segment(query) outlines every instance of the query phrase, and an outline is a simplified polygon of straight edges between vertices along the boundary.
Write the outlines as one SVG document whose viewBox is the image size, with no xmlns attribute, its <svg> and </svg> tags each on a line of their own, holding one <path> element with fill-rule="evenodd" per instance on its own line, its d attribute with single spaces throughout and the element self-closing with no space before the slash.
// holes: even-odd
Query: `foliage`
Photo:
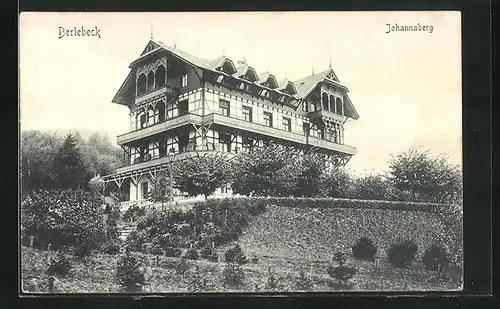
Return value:
<svg viewBox="0 0 500 309">
<path fill-rule="evenodd" d="M 55 135 L 36 131 L 23 131 L 21 134 L 20 148 L 21 188 L 24 192 L 29 192 L 34 190 L 47 189 L 52 189 L 56 188 L 56 177 L 53 164 L 53 160 L 60 146 L 61 142 Z"/>
<path fill-rule="evenodd" d="M 303 271 L 301 271 L 299 272 L 299 276 L 297 279 L 295 284 L 298 291 L 309 291 L 313 289 L 314 287 L 314 285 L 311 277 Z"/>
<path fill-rule="evenodd" d="M 443 156 L 432 156 L 428 151 L 412 148 L 409 151 L 393 156 L 389 162 L 389 170 L 390 180 L 396 189 L 410 194 L 413 200 L 423 200 L 435 202 L 450 202 L 462 196 L 462 176 L 459 168 L 448 163 L 448 159 Z"/>
<path fill-rule="evenodd" d="M 252 254 L 251 259 L 250 257 L 250 262 L 254 264 L 257 264 L 259 260 L 258 256 L 256 254 Z"/>
<path fill-rule="evenodd" d="M 132 292 L 136 292 L 138 288 L 143 286 L 145 282 L 145 277 L 144 272 L 138 259 L 127 250 L 125 254 L 118 260 L 117 264 L 117 268 L 115 276 L 118 283 L 124 287 L 127 291 Z"/>
<path fill-rule="evenodd" d="M 62 146 L 56 154 L 54 158 L 54 168 L 58 188 L 65 189 L 78 189 L 85 188 L 87 184 L 84 177 L 85 169 L 80 148 L 77 145 L 76 138 L 71 133 L 66 136 Z"/>
<path fill-rule="evenodd" d="M 438 216 L 443 224 L 443 229 L 440 234 L 442 238 L 441 242 L 447 245 L 449 253 L 450 263 L 461 268 L 463 261 L 463 206 L 460 200 L 452 204 L 445 204 L 434 209 L 434 213 Z"/>
<path fill-rule="evenodd" d="M 181 254 L 181 258 L 183 258 L 192 260 L 196 260 L 199 258 L 199 254 L 197 250 L 193 248 L 188 248 Z"/>
<path fill-rule="evenodd" d="M 177 274 L 179 274 L 184 275 L 190 268 L 188 261 L 185 259 L 181 258 L 174 264 L 174 268 Z"/>
<path fill-rule="evenodd" d="M 152 185 L 150 190 L 147 194 L 147 199 L 153 202 L 157 203 L 161 203 L 161 204 L 163 208 L 164 203 L 170 201 L 172 194 L 170 187 L 170 180 L 165 177 L 160 177 L 152 181 Z"/>
<path fill-rule="evenodd" d="M 279 280 L 279 279 L 275 273 L 273 272 L 269 272 L 267 276 L 266 281 L 264 287 L 265 290 L 274 291 L 279 290 L 281 287 Z"/>
<path fill-rule="evenodd" d="M 145 243 L 143 246 L 143 251 L 146 253 L 157 255 L 162 255 L 163 253 L 163 248 L 157 243 Z"/>
<path fill-rule="evenodd" d="M 180 249 L 168 246 L 164 249 L 165 256 L 172 257 L 180 257 L 181 253 L 182 255 L 182 250 Z"/>
<path fill-rule="evenodd" d="M 169 247 L 185 248 L 192 245 L 197 248 L 201 248 L 217 244 L 223 244 L 236 239 L 247 225 L 251 217 L 256 215 L 265 210 L 265 206 L 261 206 L 267 201 L 260 201 L 233 199 L 213 199 L 195 204 L 191 209 L 184 211 L 169 209 L 147 213 L 137 224 L 137 230 L 144 234 L 146 242 L 155 242 L 164 248 Z"/>
<path fill-rule="evenodd" d="M 448 254 L 443 246 L 437 244 L 433 244 L 433 245 L 427 248 L 422 258 L 423 263 L 428 270 L 438 270 L 438 266 L 442 269 L 449 264 Z"/>
<path fill-rule="evenodd" d="M 338 198 L 346 198 L 350 195 L 351 181 L 351 177 L 348 171 L 341 167 L 333 168 L 328 170 L 324 177 L 325 177 L 326 188 L 325 195 L 329 197 Z"/>
<path fill-rule="evenodd" d="M 223 271 L 223 285 L 226 287 L 237 287 L 242 286 L 245 278 L 245 275 L 243 270 L 240 265 L 239 265 L 235 263 L 226 263 L 224 268 Z"/>
<path fill-rule="evenodd" d="M 76 247 L 81 251 L 88 252 L 99 247 L 103 240 L 104 232 L 104 226 L 100 204 L 90 193 L 79 190 L 55 190 L 53 191 L 42 191 L 34 192 L 26 197 L 21 204 L 21 223 L 23 227 L 23 234 L 26 239 L 29 236 L 35 236 L 39 245 L 44 247 L 50 242 L 55 249 L 63 245 Z"/>
<path fill-rule="evenodd" d="M 134 221 L 143 216 L 147 213 L 146 212 L 145 208 L 139 206 L 134 204 L 135 205 L 130 206 L 125 212 L 122 217 L 122 220 L 127 222 L 131 220 Z"/>
<path fill-rule="evenodd" d="M 56 254 L 55 256 L 51 256 L 47 270 L 47 274 L 50 276 L 57 276 L 66 277 L 69 272 L 71 268 L 71 263 L 67 255 L 63 250 L 59 250 Z"/>
<path fill-rule="evenodd" d="M 104 253 L 108 254 L 112 254 L 112 255 L 120 253 L 120 250 L 122 246 L 122 241 L 118 238 L 113 238 L 106 240 L 101 246 L 101 251 Z"/>
<path fill-rule="evenodd" d="M 418 248 L 417 244 L 410 240 L 406 240 L 401 242 L 395 243 L 390 246 L 387 253 L 388 259 L 392 266 L 399 268 L 402 268 L 410 265 L 415 258 Z"/>
<path fill-rule="evenodd" d="M 114 173 L 117 169 L 123 165 L 122 158 L 123 153 L 120 148 L 116 147 L 110 140 L 108 135 L 95 132 L 86 140 L 82 140 L 80 143 L 80 147 L 82 154 L 82 158 L 85 168 L 85 178 L 87 181 L 95 175 L 106 175 Z"/>
<path fill-rule="evenodd" d="M 357 269 L 345 265 L 347 261 L 347 254 L 339 251 L 334 254 L 333 259 L 338 266 L 328 265 L 327 269 L 327 273 L 333 278 L 337 280 L 337 284 L 343 286 L 349 286 L 349 280 L 353 278 L 357 272 Z"/>
<path fill-rule="evenodd" d="M 147 237 L 146 233 L 143 231 L 139 231 L 135 230 L 130 233 L 125 240 L 125 246 L 128 250 L 133 251 L 142 251 L 145 243 L 146 243 Z"/>
<path fill-rule="evenodd" d="M 197 265 L 191 269 L 187 274 L 187 281 L 188 291 L 193 292 L 204 292 L 212 290 L 213 284 L 210 279 L 209 275 L 205 272 L 201 271 L 199 266 Z"/>
<path fill-rule="evenodd" d="M 247 259 L 243 251 L 239 245 L 240 244 L 235 244 L 234 246 L 230 248 L 226 251 L 224 256 L 225 258 L 225 262 L 230 263 L 236 263 L 240 265 L 246 264 L 247 263 Z"/>
<path fill-rule="evenodd" d="M 360 259 L 365 259 L 373 261 L 375 257 L 377 250 L 376 246 L 373 243 L 370 239 L 366 237 L 361 237 L 352 248 L 353 257 Z"/>
<path fill-rule="evenodd" d="M 208 195 L 212 194 L 219 188 L 228 182 L 230 177 L 230 170 L 228 167 L 228 161 L 226 157 L 219 154 L 215 155 L 210 155 L 206 154 L 202 156 L 195 156 L 185 160 L 175 165 L 174 182 L 174 187 L 186 193 L 190 196 L 204 195 L 206 200 Z"/>
<path fill-rule="evenodd" d="M 323 156 L 314 152 L 308 152 L 300 156 L 300 172 L 298 176 L 297 186 L 293 196 L 310 197 L 315 197 L 323 195 L 327 185 L 325 177 L 325 172 L 327 169 L 327 162 Z"/>
<path fill-rule="evenodd" d="M 205 259 L 209 259 L 213 254 L 213 252 L 212 248 L 208 245 L 205 245 L 200 251 L 200 257 Z"/>
<path fill-rule="evenodd" d="M 270 143 L 262 147 L 255 147 L 251 151 L 239 153 L 233 163 L 237 165 L 235 168 L 231 185 L 233 193 L 249 196 L 291 196 L 296 190 L 298 182 L 298 175 L 296 167 L 298 166 L 298 153 L 293 147 L 285 147 Z"/>
<path fill-rule="evenodd" d="M 389 197 L 388 191 L 389 193 L 390 183 L 384 176 L 380 174 L 370 174 L 360 177 L 356 178 L 352 180 L 352 188 L 350 193 L 350 197 L 356 199 L 379 200 L 387 200 Z"/>
</svg>

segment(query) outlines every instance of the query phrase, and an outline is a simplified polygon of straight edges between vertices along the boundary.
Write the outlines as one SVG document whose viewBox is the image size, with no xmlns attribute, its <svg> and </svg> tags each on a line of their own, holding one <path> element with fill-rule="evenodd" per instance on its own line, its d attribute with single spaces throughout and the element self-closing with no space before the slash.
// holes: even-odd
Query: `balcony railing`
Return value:
<svg viewBox="0 0 500 309">
<path fill-rule="evenodd" d="M 157 88 L 153 89 L 153 90 L 142 93 L 137 95 L 135 101 L 136 104 L 164 93 L 168 93 L 172 95 L 176 95 L 179 93 L 179 89 L 168 85 Z"/>
<path fill-rule="evenodd" d="M 322 110 L 316 110 L 318 111 L 311 112 L 310 111 L 308 115 L 310 119 L 325 118 L 331 118 L 340 121 L 344 121 L 344 116 L 341 115 L 333 112 L 332 111 Z"/>
<path fill-rule="evenodd" d="M 193 114 L 188 114 L 176 117 L 167 119 L 163 122 L 158 123 L 145 128 L 143 128 L 130 132 L 117 136 L 117 143 L 121 145 L 132 141 L 156 134 L 160 133 L 164 131 L 179 127 L 190 123 L 201 124 L 202 120 L 202 116 L 197 115 Z"/>
</svg>

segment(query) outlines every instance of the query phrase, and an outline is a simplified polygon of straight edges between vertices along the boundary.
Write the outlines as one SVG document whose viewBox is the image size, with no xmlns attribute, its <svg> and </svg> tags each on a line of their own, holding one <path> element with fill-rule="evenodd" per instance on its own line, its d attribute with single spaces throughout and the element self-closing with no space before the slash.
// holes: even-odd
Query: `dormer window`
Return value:
<svg viewBox="0 0 500 309">
<path fill-rule="evenodd" d="M 240 89 L 244 90 L 245 88 L 245 83 L 243 82 L 241 82 L 239 86 L 239 90 Z"/>
<path fill-rule="evenodd" d="M 181 87 L 186 87 L 188 84 L 188 77 L 187 73 L 183 73 L 181 76 Z"/>
<path fill-rule="evenodd" d="M 263 96 L 266 96 L 267 98 L 268 90 L 265 90 L 265 89 L 261 91 L 261 95 Z"/>
</svg>

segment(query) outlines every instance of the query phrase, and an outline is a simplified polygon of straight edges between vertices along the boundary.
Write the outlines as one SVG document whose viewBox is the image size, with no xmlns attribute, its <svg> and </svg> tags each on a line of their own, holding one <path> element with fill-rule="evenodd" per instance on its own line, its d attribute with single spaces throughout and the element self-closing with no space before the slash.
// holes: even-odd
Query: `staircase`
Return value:
<svg viewBox="0 0 500 309">
<path fill-rule="evenodd" d="M 127 223 L 120 228 L 119 231 L 119 238 L 124 241 L 128 236 L 129 234 L 137 229 L 136 223 L 134 222 L 130 223 Z"/>
</svg>

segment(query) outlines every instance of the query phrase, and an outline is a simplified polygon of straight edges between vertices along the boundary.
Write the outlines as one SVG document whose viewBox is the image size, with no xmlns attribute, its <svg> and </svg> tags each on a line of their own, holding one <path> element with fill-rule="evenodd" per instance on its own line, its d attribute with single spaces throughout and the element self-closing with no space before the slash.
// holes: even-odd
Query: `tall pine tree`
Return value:
<svg viewBox="0 0 500 309">
<path fill-rule="evenodd" d="M 54 159 L 54 169 L 56 176 L 57 184 L 60 189 L 75 189 L 82 188 L 84 184 L 84 168 L 81 151 L 77 146 L 75 137 L 70 132 L 65 138 L 63 145 L 59 150 Z"/>
</svg>

